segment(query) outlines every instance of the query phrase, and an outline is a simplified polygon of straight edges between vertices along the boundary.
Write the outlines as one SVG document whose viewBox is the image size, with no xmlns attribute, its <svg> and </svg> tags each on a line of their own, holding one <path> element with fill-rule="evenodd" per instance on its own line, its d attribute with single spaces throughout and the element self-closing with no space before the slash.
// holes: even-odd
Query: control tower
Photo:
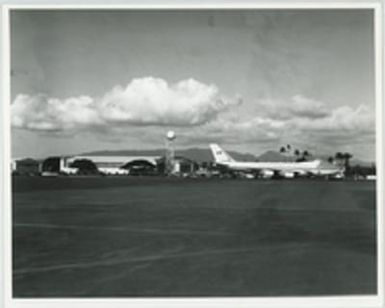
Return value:
<svg viewBox="0 0 385 308">
<path fill-rule="evenodd" d="M 168 131 L 166 135 L 166 153 L 165 157 L 166 159 L 165 164 L 166 170 L 166 174 L 172 174 L 174 170 L 174 161 L 175 157 L 174 142 L 175 138 L 176 140 L 176 135 L 174 131 Z"/>
</svg>

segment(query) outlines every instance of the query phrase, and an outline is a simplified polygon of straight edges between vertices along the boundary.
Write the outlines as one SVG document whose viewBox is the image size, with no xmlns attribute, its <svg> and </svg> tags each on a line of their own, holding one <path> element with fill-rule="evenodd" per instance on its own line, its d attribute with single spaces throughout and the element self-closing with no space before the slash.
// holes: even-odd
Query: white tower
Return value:
<svg viewBox="0 0 385 308">
<path fill-rule="evenodd" d="M 174 145 L 174 141 L 176 138 L 175 132 L 170 130 L 170 131 L 167 132 L 166 137 L 166 167 L 165 165 L 167 174 L 171 174 L 173 171 L 175 154 Z"/>
</svg>

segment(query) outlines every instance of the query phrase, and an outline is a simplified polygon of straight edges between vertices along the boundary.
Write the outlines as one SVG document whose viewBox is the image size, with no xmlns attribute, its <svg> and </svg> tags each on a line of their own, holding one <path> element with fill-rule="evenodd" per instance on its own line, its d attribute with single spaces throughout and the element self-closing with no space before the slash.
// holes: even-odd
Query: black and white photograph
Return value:
<svg viewBox="0 0 385 308">
<path fill-rule="evenodd" d="M 74 8 L 9 8 L 9 28 L 9 112 L 10 150 L 9 172 L 11 225 L 11 286 L 13 299 L 32 299 L 239 298 L 377 296 L 379 292 L 379 196 L 379 116 L 376 73 L 376 16 L 374 7 L 312 8 L 220 8 Z"/>
</svg>

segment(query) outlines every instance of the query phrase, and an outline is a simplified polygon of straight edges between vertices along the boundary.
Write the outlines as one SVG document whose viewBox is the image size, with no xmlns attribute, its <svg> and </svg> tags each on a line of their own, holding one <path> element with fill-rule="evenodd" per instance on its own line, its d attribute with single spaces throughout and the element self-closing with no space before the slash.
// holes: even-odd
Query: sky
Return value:
<svg viewBox="0 0 385 308">
<path fill-rule="evenodd" d="M 290 144 L 295 148 L 318 154 L 334 155 L 337 151 L 352 153 L 355 158 L 372 161 L 375 157 L 375 110 L 373 12 L 369 10 L 323 10 L 190 10 L 158 11 L 126 10 L 114 11 L 16 10 L 11 13 L 11 93 L 12 157 L 27 157 L 42 158 L 52 155 L 76 154 L 95 150 L 150 149 L 163 147 L 166 132 L 173 129 L 176 133 L 175 148 L 207 147 L 210 142 L 218 143 L 225 148 L 259 155 L 267 150 L 277 150 L 283 145 Z"/>
</svg>

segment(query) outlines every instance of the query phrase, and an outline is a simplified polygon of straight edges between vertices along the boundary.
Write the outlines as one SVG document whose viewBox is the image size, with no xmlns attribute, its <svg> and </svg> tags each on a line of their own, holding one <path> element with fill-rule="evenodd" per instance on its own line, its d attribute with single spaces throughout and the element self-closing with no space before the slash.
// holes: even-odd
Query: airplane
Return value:
<svg viewBox="0 0 385 308">
<path fill-rule="evenodd" d="M 226 167 L 230 170 L 236 171 L 253 172 L 257 171 L 263 178 L 270 178 L 274 176 L 279 176 L 287 178 L 293 178 L 297 176 L 309 176 L 309 175 L 339 178 L 343 177 L 344 168 L 330 164 L 330 163 L 323 162 L 319 159 L 311 161 L 299 162 L 242 162 L 234 160 L 233 158 L 216 144 L 209 144 L 215 161 L 217 165 Z"/>
</svg>

